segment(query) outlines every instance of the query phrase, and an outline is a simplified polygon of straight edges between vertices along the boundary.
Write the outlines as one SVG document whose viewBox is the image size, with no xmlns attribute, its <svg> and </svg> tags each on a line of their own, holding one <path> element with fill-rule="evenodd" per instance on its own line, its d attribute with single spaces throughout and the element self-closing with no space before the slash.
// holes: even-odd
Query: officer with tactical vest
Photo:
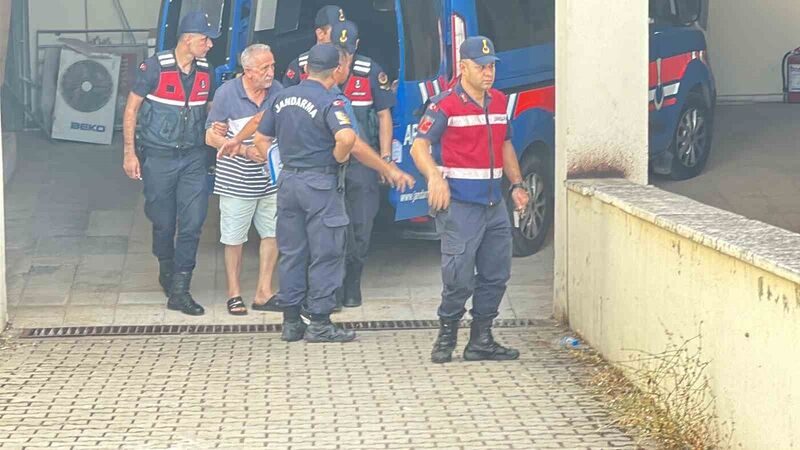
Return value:
<svg viewBox="0 0 800 450">
<path fill-rule="evenodd" d="M 340 86 L 344 94 L 351 102 L 355 118 L 361 131 L 361 136 L 373 149 L 378 149 L 382 159 L 391 165 L 392 125 L 391 108 L 395 105 L 396 99 L 387 75 L 376 61 L 356 53 L 359 44 L 358 27 L 352 22 L 348 20 L 333 24 L 332 35 L 333 43 L 343 47 L 350 56 L 351 61 L 351 73 L 348 79 Z M 379 209 L 379 173 L 355 161 L 351 161 L 347 171 L 346 196 L 347 209 L 350 220 L 347 237 L 347 252 L 345 277 L 342 288 L 338 293 L 344 307 L 356 307 L 362 305 L 361 284 L 361 277 L 366 257 L 368 252 L 374 219 Z"/>
<path fill-rule="evenodd" d="M 496 58 L 493 43 L 485 36 L 467 38 L 460 48 L 460 77 L 452 88 L 433 98 L 420 122 L 411 152 L 414 162 L 428 182 L 428 204 L 436 213 L 436 227 L 441 239 L 443 292 L 439 309 L 440 329 L 430 357 L 433 363 L 450 362 L 456 345 L 458 325 L 465 311 L 465 302 L 472 296 L 472 323 L 469 341 L 463 353 L 464 360 L 511 360 L 520 357 L 517 350 L 501 346 L 492 338 L 491 327 L 510 277 L 512 250 L 511 225 L 503 197 L 509 196 L 518 211 L 523 210 L 529 201 L 528 191 L 522 179 L 508 124 L 506 95 L 493 88 Z M 510 189 L 504 193 L 501 181 L 504 174 L 511 183 Z"/>
<path fill-rule="evenodd" d="M 158 53 L 140 64 L 136 81 L 129 95 L 124 115 L 124 170 L 130 178 L 144 181 L 145 212 L 153 226 L 153 239 L 152 250 L 159 262 L 159 282 L 168 297 L 167 308 L 191 315 L 204 315 L 204 308 L 195 302 L 189 291 L 202 226 L 206 217 L 208 205 L 207 170 L 207 149 L 205 145 L 205 125 L 208 108 L 213 97 L 213 69 L 204 57 L 213 46 L 212 40 L 220 36 L 219 30 L 210 24 L 207 15 L 201 12 L 190 12 L 181 20 L 178 30 L 178 43 L 175 49 Z M 140 136 L 135 138 L 138 119 Z"/>
<path fill-rule="evenodd" d="M 343 9 L 336 5 L 326 5 L 319 9 L 315 17 L 315 30 L 316 44 L 331 43 L 332 27 L 334 24 L 344 22 L 346 19 Z M 295 60 L 291 61 L 287 67 L 282 82 L 285 88 L 296 85 L 309 76 L 306 70 L 309 55 L 308 51 L 298 56 Z"/>
</svg>

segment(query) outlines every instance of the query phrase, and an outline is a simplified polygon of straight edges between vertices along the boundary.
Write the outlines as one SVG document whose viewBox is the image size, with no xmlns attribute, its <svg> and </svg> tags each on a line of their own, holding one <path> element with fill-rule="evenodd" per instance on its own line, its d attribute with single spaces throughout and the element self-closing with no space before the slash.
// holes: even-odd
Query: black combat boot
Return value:
<svg viewBox="0 0 800 450">
<path fill-rule="evenodd" d="M 483 317 L 479 318 L 473 316 L 469 341 L 464 351 L 463 356 L 464 360 L 470 361 L 489 360 L 499 361 L 500 360 L 516 360 L 519 356 L 519 351 L 515 349 L 504 347 L 498 344 L 494 339 L 491 332 L 491 327 L 494 319 L 490 317 Z"/>
<path fill-rule="evenodd" d="M 353 341 L 356 337 L 354 330 L 345 330 L 338 326 L 333 324 L 327 314 L 322 315 L 312 314 L 310 323 L 306 329 L 304 337 L 305 341 L 311 343 L 344 342 L 348 342 Z"/>
<path fill-rule="evenodd" d="M 437 339 L 434 344 L 431 354 L 431 361 L 434 363 L 446 363 L 452 361 L 452 353 L 457 344 L 457 336 L 460 320 L 456 319 L 446 319 L 440 318 L 440 327 Z"/>
<path fill-rule="evenodd" d="M 169 298 L 172 281 L 174 266 L 174 261 L 171 259 L 167 260 L 159 260 L 159 277 L 158 279 L 161 286 L 165 295 Z"/>
<path fill-rule="evenodd" d="M 342 288 L 344 294 L 343 303 L 343 307 L 358 307 L 362 305 L 361 282 L 361 277 L 363 269 L 363 265 L 360 263 L 351 263 L 347 265 L 346 272 Z"/>
<path fill-rule="evenodd" d="M 281 339 L 287 342 L 294 342 L 303 339 L 306 328 L 306 324 L 301 319 L 300 311 L 302 307 L 298 306 L 285 308 L 283 311 L 283 319 Z"/>
<path fill-rule="evenodd" d="M 204 314 L 204 308 L 195 302 L 190 293 L 189 288 L 192 276 L 192 272 L 178 272 L 173 274 L 169 297 L 167 304 L 167 308 L 171 310 L 181 311 L 185 314 L 195 316 L 199 316 Z"/>
</svg>

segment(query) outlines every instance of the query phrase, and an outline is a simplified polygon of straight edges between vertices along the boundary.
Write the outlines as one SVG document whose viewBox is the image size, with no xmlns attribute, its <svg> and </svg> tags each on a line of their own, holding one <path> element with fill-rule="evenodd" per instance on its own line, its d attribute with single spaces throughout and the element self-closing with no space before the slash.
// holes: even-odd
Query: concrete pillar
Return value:
<svg viewBox="0 0 800 450">
<path fill-rule="evenodd" d="M 6 287 L 5 237 L 4 192 L 4 182 L 0 179 L 0 224 L 4 225 L 0 227 L 0 331 L 4 330 L 8 319 L 8 307 Z M 11 11 L 11 0 L 0 0 L 0 85 L 2 85 L 4 78 L 5 63 L 8 40 Z M 4 170 L 2 166 L 3 162 L 3 158 L 2 139 L 0 139 L 0 177 L 3 176 Z M 2 135 L 2 125 L 0 125 L 0 135 Z"/>
<path fill-rule="evenodd" d="M 556 152 L 555 175 L 555 261 L 554 312 L 556 318 L 567 321 L 569 308 L 567 255 L 569 250 L 566 238 L 569 219 L 564 181 L 573 178 L 625 178 L 645 185 L 648 180 L 648 76 L 649 50 L 648 2 L 640 0 L 556 0 Z"/>
</svg>

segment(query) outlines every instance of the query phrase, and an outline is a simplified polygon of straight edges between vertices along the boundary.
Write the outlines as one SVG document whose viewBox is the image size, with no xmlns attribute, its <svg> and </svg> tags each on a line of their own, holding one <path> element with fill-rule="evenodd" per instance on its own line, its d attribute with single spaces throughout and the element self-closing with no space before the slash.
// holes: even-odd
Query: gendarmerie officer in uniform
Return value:
<svg viewBox="0 0 800 450">
<path fill-rule="evenodd" d="M 359 41 L 358 28 L 353 22 L 348 20 L 333 24 L 332 35 L 332 42 L 343 47 L 349 55 L 351 72 L 347 80 L 340 86 L 344 94 L 351 102 L 356 121 L 361 131 L 360 137 L 375 149 L 379 149 L 380 157 L 392 165 L 391 152 L 393 130 L 391 109 L 397 101 L 387 75 L 377 62 L 356 53 Z M 347 171 L 346 196 L 347 211 L 351 222 L 348 228 L 345 277 L 342 288 L 337 294 L 344 307 L 356 307 L 362 305 L 361 283 L 362 272 L 369 248 L 374 219 L 377 214 L 380 202 L 379 173 L 356 161 L 351 161 Z"/>
<path fill-rule="evenodd" d="M 167 308 L 191 315 L 203 315 L 205 310 L 190 296 L 189 289 L 199 241 L 208 206 L 207 169 L 207 152 L 204 128 L 208 109 L 213 96 L 213 69 L 204 57 L 213 46 L 212 39 L 219 37 L 220 32 L 209 23 L 207 15 L 201 12 L 190 12 L 181 20 L 178 31 L 179 39 L 175 49 L 158 53 L 140 64 L 137 79 L 128 98 L 124 115 L 124 170 L 130 178 L 144 180 L 145 213 L 153 225 L 153 252 L 159 262 L 159 281 L 168 297 Z M 139 143 L 135 142 L 137 115 L 140 128 Z M 141 149 L 142 163 L 135 149 L 137 143 Z"/>
<path fill-rule="evenodd" d="M 308 61 L 309 77 L 298 85 L 285 89 L 275 97 L 273 105 L 264 112 L 255 140 L 256 146 L 264 153 L 275 138 L 279 143 L 283 167 L 278 180 L 278 201 L 277 240 L 281 256 L 278 267 L 280 288 L 276 300 L 284 315 L 282 339 L 289 342 L 304 339 L 309 342 L 347 342 L 355 339 L 355 333 L 331 324 L 330 315 L 335 306 L 335 292 L 341 285 L 344 274 L 345 231 L 349 221 L 344 204 L 344 178 L 341 168 L 349 158 L 356 136 L 342 102 L 330 90 L 336 83 L 335 70 L 342 70 L 339 51 L 333 44 L 319 44 L 310 49 Z M 300 318 L 300 308 L 306 300 L 311 321 L 307 327 Z"/>
<path fill-rule="evenodd" d="M 440 329 L 430 357 L 434 363 L 450 362 L 456 343 L 458 326 L 467 300 L 472 297 L 472 323 L 469 341 L 463 355 L 465 360 L 510 360 L 520 357 L 517 350 L 501 346 L 492 338 L 491 327 L 510 277 L 512 252 L 511 226 L 504 197 L 508 196 L 519 212 L 530 201 L 527 189 L 523 183 L 507 120 L 507 98 L 503 93 L 493 88 L 496 58 L 493 43 L 487 38 L 478 36 L 466 39 L 461 46 L 460 78 L 452 88 L 433 98 L 420 122 L 411 153 L 416 165 L 428 182 L 428 199 L 431 209 L 436 210 L 436 227 L 441 239 L 443 292 L 439 309 Z M 504 193 L 501 182 L 504 173 L 511 183 L 510 191 Z"/>
<path fill-rule="evenodd" d="M 336 5 L 326 5 L 318 10 L 315 17 L 315 32 L 316 44 L 331 43 L 332 27 L 334 24 L 344 22 L 346 19 L 345 14 L 342 8 Z M 308 50 L 289 63 L 283 77 L 282 84 L 287 87 L 296 85 L 309 76 L 306 70 L 309 54 Z"/>
</svg>

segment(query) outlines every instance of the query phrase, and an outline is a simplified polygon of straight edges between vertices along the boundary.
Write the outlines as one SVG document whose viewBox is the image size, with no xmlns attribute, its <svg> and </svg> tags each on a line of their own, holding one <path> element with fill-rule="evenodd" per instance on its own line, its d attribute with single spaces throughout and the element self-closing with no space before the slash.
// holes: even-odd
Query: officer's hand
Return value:
<svg viewBox="0 0 800 450">
<path fill-rule="evenodd" d="M 396 163 L 393 161 L 387 163 L 390 168 L 385 171 L 379 173 L 379 183 L 383 185 L 389 185 L 393 187 L 397 187 L 391 182 L 391 176 L 392 168 L 397 168 Z"/>
<path fill-rule="evenodd" d="M 414 177 L 392 165 L 392 170 L 386 175 L 386 180 L 392 187 L 396 188 L 399 192 L 404 192 L 408 189 L 413 188 L 415 184 L 416 179 L 415 181 Z"/>
<path fill-rule="evenodd" d="M 443 210 L 449 207 L 450 197 L 449 185 L 445 179 L 438 176 L 428 180 L 428 198 L 429 206 L 435 211 Z"/>
<path fill-rule="evenodd" d="M 528 205 L 529 201 L 529 195 L 526 189 L 517 188 L 512 191 L 512 198 L 514 202 L 517 211 L 521 211 L 525 209 Z"/>
<path fill-rule="evenodd" d="M 228 128 L 229 128 L 227 123 L 225 122 L 213 122 L 212 125 L 212 129 L 214 133 L 222 137 L 223 137 L 227 136 Z"/>
<path fill-rule="evenodd" d="M 245 147 L 245 156 L 246 158 L 258 163 L 262 163 L 266 161 L 265 156 L 261 154 L 257 147 L 253 145 Z"/>
<path fill-rule="evenodd" d="M 127 176 L 132 179 L 137 180 L 141 180 L 141 169 L 139 160 L 137 156 L 133 153 L 125 153 L 123 164 L 123 168 Z"/>
<path fill-rule="evenodd" d="M 218 150 L 217 159 L 220 159 L 225 156 L 234 156 L 240 154 L 241 148 L 241 143 L 234 139 L 226 141 Z"/>
</svg>

